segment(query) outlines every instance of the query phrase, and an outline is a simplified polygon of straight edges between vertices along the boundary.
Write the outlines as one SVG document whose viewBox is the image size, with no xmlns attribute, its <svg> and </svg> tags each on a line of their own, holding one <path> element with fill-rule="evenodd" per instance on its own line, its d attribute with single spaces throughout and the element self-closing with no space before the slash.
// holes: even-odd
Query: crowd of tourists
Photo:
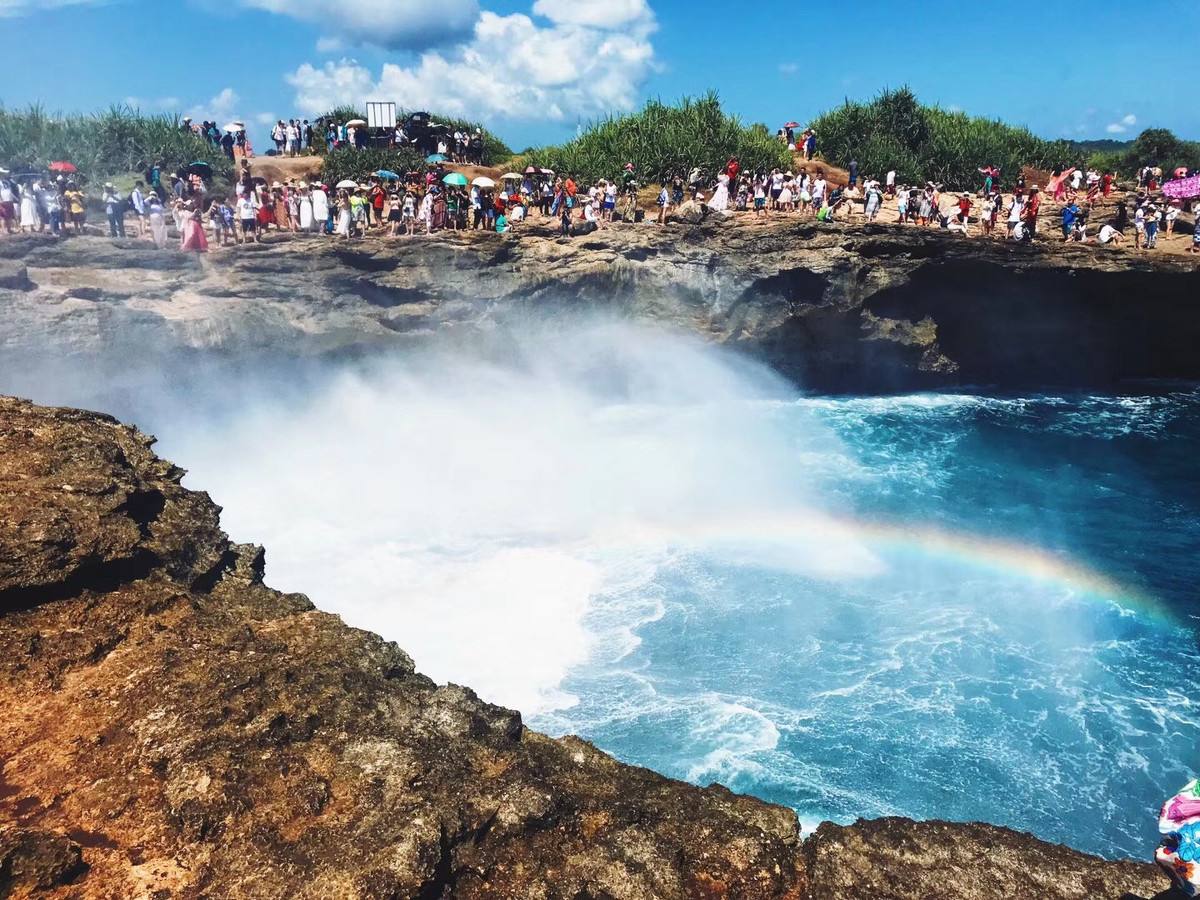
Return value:
<svg viewBox="0 0 1200 900">
<path fill-rule="evenodd" d="M 590 233 L 617 220 L 642 222 L 651 210 L 639 208 L 640 185 L 632 162 L 617 178 L 586 183 L 531 166 L 522 174 L 510 173 L 499 183 L 481 175 L 472 181 L 439 162 L 403 176 L 381 171 L 360 180 L 329 184 L 298 179 L 271 183 L 253 176 L 248 160 L 243 159 L 232 191 L 214 197 L 203 172 L 183 169 L 169 175 L 161 165 L 152 166 L 127 194 L 106 183 L 98 196 L 111 237 L 142 236 L 165 248 L 171 222 L 184 250 L 207 250 L 210 239 L 219 246 L 256 241 L 272 231 L 315 234 L 348 241 L 373 233 L 395 237 L 463 230 L 514 231 L 534 220 L 564 236 Z M 1135 250 L 1155 250 L 1160 234 L 1173 234 L 1186 203 L 1161 194 L 1161 170 L 1149 166 L 1137 173 L 1138 189 L 1114 197 L 1115 175 L 1081 167 L 1054 171 L 1042 187 L 1018 173 L 1005 191 L 998 168 L 981 167 L 978 191 L 946 192 L 939 183 L 902 184 L 894 169 L 879 177 L 861 175 L 856 160 L 835 180 L 819 161 L 798 165 L 797 171 L 745 172 L 735 157 L 713 178 L 696 169 L 659 187 L 651 220 L 662 226 L 675 214 L 702 218 L 744 213 L 757 219 L 784 216 L 821 223 L 886 221 L 971 236 L 1029 242 L 1037 238 L 1118 246 L 1129 240 Z M 0 169 L 0 225 L 7 231 L 81 232 L 87 219 L 90 199 L 76 182 L 63 175 L 19 184 Z M 314 129 L 303 120 L 280 121 L 284 154 L 303 152 L 314 138 Z M 472 134 L 448 134 L 452 158 L 471 158 Z M 1189 252 L 1200 253 L 1200 229 L 1195 229 Z M 1058 226 L 1042 235 L 1047 217 Z M 1105 202 L 1104 222 L 1096 211 Z"/>
</svg>

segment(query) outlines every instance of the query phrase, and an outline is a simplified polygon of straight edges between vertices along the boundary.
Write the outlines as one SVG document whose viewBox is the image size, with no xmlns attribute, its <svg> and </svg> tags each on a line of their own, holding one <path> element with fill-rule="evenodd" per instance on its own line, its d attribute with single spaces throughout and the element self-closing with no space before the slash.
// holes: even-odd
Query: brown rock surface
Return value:
<svg viewBox="0 0 1200 900">
<path fill-rule="evenodd" d="M 151 439 L 104 416 L 0 398 L 0 776 L 0 896 L 69 898 L 276 897 L 440 898 L 888 898 L 1114 898 L 1129 889 L 1149 895 L 1165 883 L 1150 865 L 1104 862 L 1000 828 L 891 819 L 843 828 L 826 824 L 802 845 L 794 813 L 714 786 L 702 789 L 621 764 L 577 738 L 551 739 L 524 728 L 518 713 L 483 703 L 466 687 L 434 685 L 397 646 L 314 609 L 306 598 L 265 587 L 261 549 L 228 543 L 209 497 L 180 487 L 182 471 L 152 454 Z"/>
<path fill-rule="evenodd" d="M 78 238 L 57 242 L 38 234 L 0 241 L 1 369 L 10 365 L 19 375 L 44 369 L 49 359 L 73 371 L 139 360 L 160 371 L 180 359 L 353 356 L 425 342 L 432 335 L 522 327 L 526 317 L 576 311 L 607 313 L 690 332 L 758 357 L 805 387 L 821 390 L 882 392 L 963 385 L 1034 386 L 1102 385 L 1129 378 L 1200 378 L 1200 258 L 1045 241 L 1029 246 L 886 224 L 821 225 L 792 219 L 764 222 L 713 215 L 696 225 L 614 225 L 586 237 L 562 240 L 537 222 L 508 235 L 463 232 L 342 244 L 315 236 L 272 235 L 265 244 L 216 251 L 206 256 L 155 251 L 144 242 Z"/>
</svg>

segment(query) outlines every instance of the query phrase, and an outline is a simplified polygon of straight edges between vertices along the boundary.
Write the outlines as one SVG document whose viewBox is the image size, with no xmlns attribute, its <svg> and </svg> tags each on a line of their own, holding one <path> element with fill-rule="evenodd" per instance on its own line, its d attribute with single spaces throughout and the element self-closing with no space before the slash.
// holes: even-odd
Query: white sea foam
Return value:
<svg viewBox="0 0 1200 900">
<path fill-rule="evenodd" d="M 162 449 L 191 470 L 188 483 L 206 487 L 225 508 L 224 523 L 235 537 L 265 543 L 271 584 L 308 592 L 318 605 L 401 643 L 432 678 L 468 683 L 487 698 L 536 714 L 575 702 L 561 685 L 569 670 L 594 655 L 616 661 L 638 647 L 638 628 L 663 616 L 663 601 L 648 586 L 656 569 L 676 549 L 703 543 L 714 556 L 833 578 L 874 572 L 871 553 L 847 535 L 823 536 L 808 477 L 793 468 L 794 436 L 764 414 L 763 403 L 794 395 L 768 371 L 687 339 L 625 325 L 591 323 L 390 360 L 334 377 L 296 398 L 265 396 L 249 401 L 220 427 L 171 429 Z M 741 538 L 745 522 L 783 514 L 807 516 L 812 528 L 781 541 Z M 814 417 L 812 439 L 837 443 Z"/>
</svg>

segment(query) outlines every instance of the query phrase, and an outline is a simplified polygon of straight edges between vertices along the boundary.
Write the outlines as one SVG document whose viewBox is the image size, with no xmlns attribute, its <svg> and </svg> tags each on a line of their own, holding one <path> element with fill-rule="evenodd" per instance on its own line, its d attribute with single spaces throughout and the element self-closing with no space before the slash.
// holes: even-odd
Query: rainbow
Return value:
<svg viewBox="0 0 1200 900">
<path fill-rule="evenodd" d="M 840 517 L 806 513 L 735 516 L 708 523 L 642 523 L 621 532 L 622 542 L 724 545 L 742 547 L 774 547 L 789 553 L 803 547 L 809 555 L 808 570 L 819 576 L 870 576 L 886 569 L 876 553 L 891 552 L 947 560 L 973 567 L 1064 587 L 1088 599 L 1106 602 L 1130 614 L 1141 614 L 1163 622 L 1176 623 L 1176 617 L 1157 599 L 1133 586 L 1122 583 L 1078 561 L 1040 547 L 932 526 Z M 833 551 L 836 560 L 823 564 L 823 550 Z"/>
</svg>

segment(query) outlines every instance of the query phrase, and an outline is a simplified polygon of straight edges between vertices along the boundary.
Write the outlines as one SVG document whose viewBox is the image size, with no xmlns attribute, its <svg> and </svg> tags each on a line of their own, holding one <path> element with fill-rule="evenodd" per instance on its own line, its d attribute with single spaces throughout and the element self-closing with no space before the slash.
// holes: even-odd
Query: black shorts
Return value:
<svg viewBox="0 0 1200 900">
<path fill-rule="evenodd" d="M 389 209 L 388 218 L 389 222 L 401 222 L 401 210 L 397 208 Z"/>
<path fill-rule="evenodd" d="M 241 221 L 242 228 L 245 233 L 250 233 L 256 231 L 257 221 L 254 217 L 249 219 L 244 218 L 239 221 Z"/>
</svg>

